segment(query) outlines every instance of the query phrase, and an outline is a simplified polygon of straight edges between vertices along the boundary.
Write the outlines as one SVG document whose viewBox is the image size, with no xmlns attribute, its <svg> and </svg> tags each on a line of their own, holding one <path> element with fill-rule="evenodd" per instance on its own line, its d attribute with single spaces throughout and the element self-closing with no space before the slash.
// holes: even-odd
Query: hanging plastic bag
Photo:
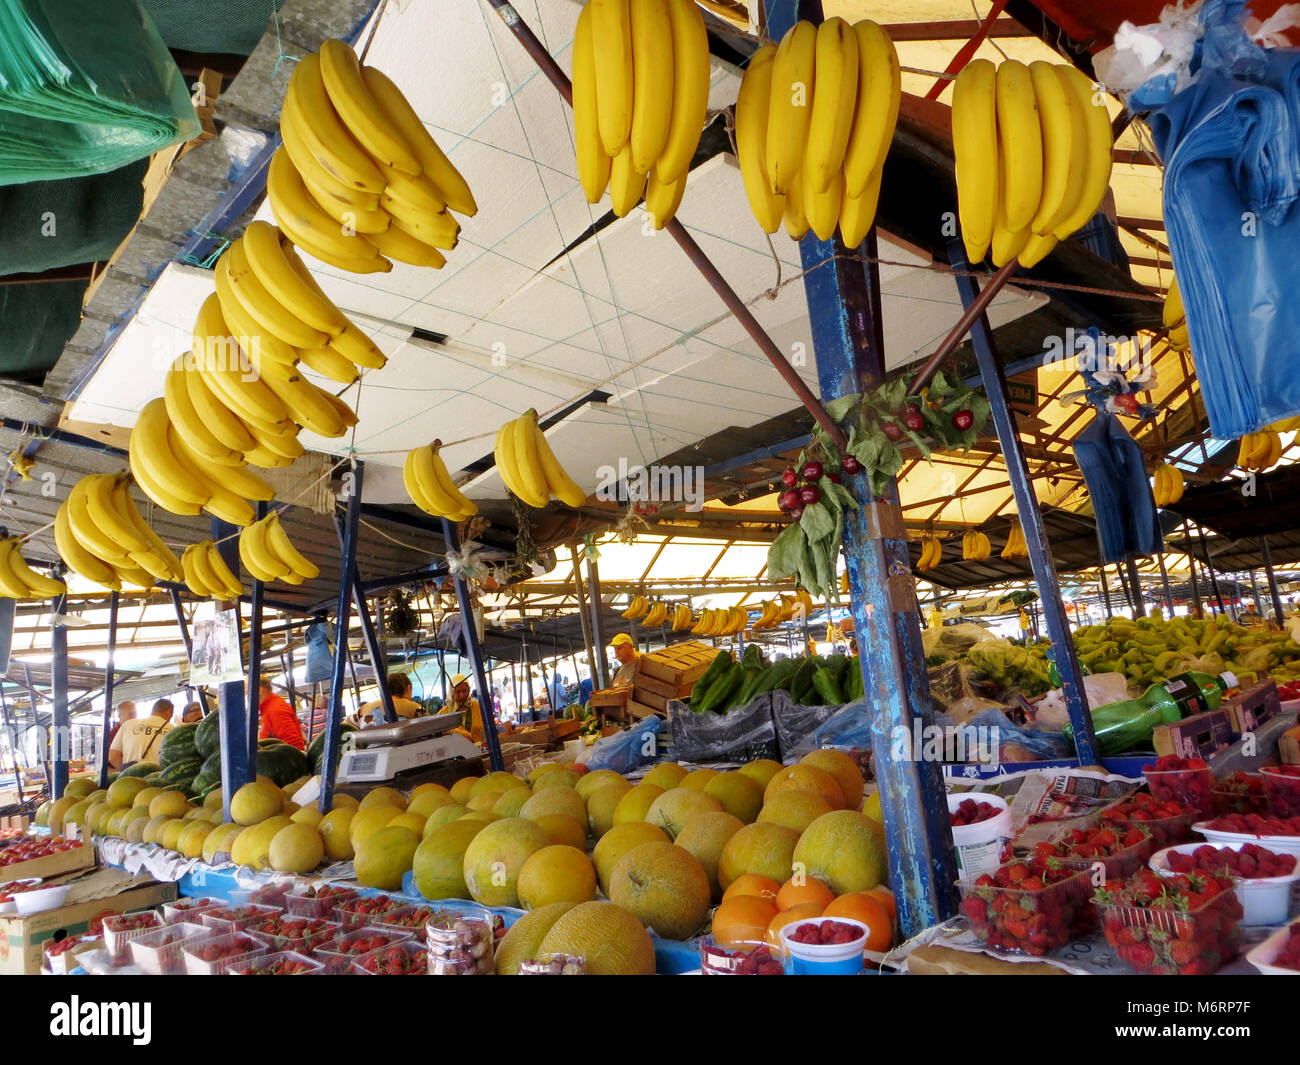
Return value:
<svg viewBox="0 0 1300 1065">
<path fill-rule="evenodd" d="M 1103 563 L 1121 562 L 1128 553 L 1150 554 L 1159 552 L 1162 544 L 1155 504 L 1141 449 L 1112 413 L 1099 412 L 1096 418 L 1076 439 L 1074 446 L 1076 460 L 1087 484 L 1095 516 Z"/>
<path fill-rule="evenodd" d="M 310 684 L 326 681 L 332 677 L 335 627 L 332 622 L 322 621 L 308 626 L 304 634 L 307 649 L 304 682 Z"/>
</svg>

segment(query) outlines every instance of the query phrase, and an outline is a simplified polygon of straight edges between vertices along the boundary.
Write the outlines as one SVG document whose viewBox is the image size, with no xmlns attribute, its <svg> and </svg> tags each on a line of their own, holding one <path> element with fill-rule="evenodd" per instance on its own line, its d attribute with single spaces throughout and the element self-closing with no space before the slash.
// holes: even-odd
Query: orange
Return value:
<svg viewBox="0 0 1300 1065">
<path fill-rule="evenodd" d="M 737 946 L 747 942 L 760 943 L 764 942 L 767 927 L 778 914 L 775 905 L 766 899 L 743 895 L 725 899 L 715 912 L 712 921 L 712 933 L 716 941 L 722 946 Z"/>
<path fill-rule="evenodd" d="M 883 904 L 888 911 L 893 922 L 897 923 L 897 910 L 896 901 L 892 891 L 888 888 L 882 885 L 873 888 L 864 893 L 869 896 L 875 898 Z"/>
<path fill-rule="evenodd" d="M 814 877 L 803 876 L 792 878 L 782 885 L 775 899 L 778 910 L 783 912 L 794 906 L 807 903 L 814 903 L 823 909 L 835 899 L 834 894 L 822 880 Z"/>
<path fill-rule="evenodd" d="M 727 887 L 722 896 L 722 902 L 737 896 L 753 896 L 762 898 L 776 906 L 776 899 L 781 885 L 776 881 L 758 874 L 745 873 L 741 875 Z"/>
<path fill-rule="evenodd" d="M 841 917 L 862 922 L 868 929 L 866 949 L 874 951 L 887 951 L 893 943 L 893 921 L 887 908 L 879 899 L 864 892 L 841 895 L 825 908 L 823 917 Z"/>
<path fill-rule="evenodd" d="M 766 940 L 769 945 L 780 954 L 784 954 L 784 950 L 780 936 L 780 929 L 793 922 L 805 919 L 823 916 L 823 906 L 815 902 L 803 902 L 791 906 L 778 913 L 769 924 L 766 931 Z"/>
</svg>

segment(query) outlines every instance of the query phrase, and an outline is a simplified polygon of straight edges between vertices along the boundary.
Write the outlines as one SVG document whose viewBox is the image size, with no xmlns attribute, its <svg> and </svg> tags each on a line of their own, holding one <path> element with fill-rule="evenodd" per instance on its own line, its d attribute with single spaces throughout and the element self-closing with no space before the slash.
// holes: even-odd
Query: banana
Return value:
<svg viewBox="0 0 1300 1065">
<path fill-rule="evenodd" d="M 193 353 L 187 353 L 183 358 L 186 362 L 181 382 L 199 421 L 222 445 L 240 454 L 255 446 L 253 437 L 239 417 L 209 388 L 197 368 Z"/>
<path fill-rule="evenodd" d="M 438 249 L 422 241 L 393 224 L 384 233 L 367 235 L 367 239 L 377 248 L 381 256 L 415 266 L 427 266 L 439 270 L 446 264 L 446 258 Z"/>
<path fill-rule="evenodd" d="M 279 511 L 274 511 L 264 520 L 267 527 L 266 542 L 271 551 L 297 575 L 308 580 L 317 578 L 320 574 L 319 567 L 300 553 L 290 540 L 280 521 Z"/>
<path fill-rule="evenodd" d="M 222 443 L 203 422 L 191 401 L 185 379 L 184 356 L 179 356 L 164 377 L 164 400 L 171 425 L 193 450 L 220 465 L 236 465 L 242 461 L 241 454 Z"/>
<path fill-rule="evenodd" d="M 54 540 L 60 556 L 69 569 L 96 585 L 115 591 L 120 590 L 120 582 L 113 568 L 84 547 L 73 534 L 68 515 L 68 505 L 66 501 L 56 511 L 54 529 Z"/>
<path fill-rule="evenodd" d="M 319 248 L 342 260 L 351 258 L 364 259 L 377 257 L 377 250 L 361 236 L 345 234 L 339 224 L 321 208 L 307 190 L 285 150 L 280 147 L 273 156 L 267 172 L 267 195 L 273 212 L 282 230 L 297 244 L 304 244 L 298 234 L 306 235 L 309 251 Z"/>
<path fill-rule="evenodd" d="M 773 61 L 772 84 L 766 133 L 765 159 L 771 193 L 779 195 L 789 194 L 795 177 L 802 168 L 814 100 L 817 29 L 811 22 L 801 20 L 794 24 L 781 41 Z"/>
<path fill-rule="evenodd" d="M 523 424 L 520 431 L 529 433 L 533 438 L 533 444 L 547 492 L 547 499 L 553 496 L 570 507 L 577 508 L 585 504 L 587 495 L 560 465 L 540 427 L 536 411 L 530 409 L 521 420 Z"/>
<path fill-rule="evenodd" d="M 247 468 L 245 464 L 235 467 L 221 467 L 190 449 L 183 440 L 172 440 L 173 450 L 190 461 L 206 479 L 246 499 L 258 501 L 270 501 L 274 496 L 274 490 L 265 480 Z"/>
<path fill-rule="evenodd" d="M 629 138 L 632 167 L 642 174 L 648 174 L 664 148 L 672 118 L 674 81 L 674 58 L 668 0 L 630 0 L 629 5 L 633 79 L 632 116 Z"/>
<path fill-rule="evenodd" d="M 203 551 L 195 555 L 197 571 L 204 576 L 206 583 L 222 591 L 221 598 L 227 600 L 239 599 L 243 591 L 241 582 L 230 569 L 214 540 L 203 541 Z"/>
<path fill-rule="evenodd" d="M 350 323 L 341 333 L 331 339 L 329 346 L 354 363 L 361 367 L 369 369 L 381 369 L 387 363 L 387 357 L 359 327 Z"/>
<path fill-rule="evenodd" d="M 444 501 L 434 499 L 428 494 L 416 475 L 415 468 L 418 455 L 425 448 L 416 448 L 409 451 L 403 465 L 403 479 L 405 488 L 412 502 L 421 509 L 437 516 L 450 515 L 450 509 L 443 510 Z"/>
<path fill-rule="evenodd" d="M 1167 328 L 1172 328 L 1177 326 L 1185 320 L 1185 314 L 1176 277 L 1171 277 L 1162 310 L 1163 325 Z"/>
<path fill-rule="evenodd" d="M 792 239 L 799 240 L 809 231 L 810 224 L 805 212 L 801 175 L 796 174 L 791 183 L 788 193 L 785 197 L 784 222 L 787 232 Z"/>
<path fill-rule="evenodd" d="M 244 453 L 245 461 L 251 465 L 264 469 L 288 467 L 305 450 L 294 435 L 280 435 L 267 433 L 255 446 Z M 285 451 L 296 451 L 298 454 L 284 454 Z"/>
<path fill-rule="evenodd" d="M 343 400 L 338 395 L 322 390 L 325 397 L 347 428 L 351 428 L 357 424 L 359 420 L 354 410 Z"/>
<path fill-rule="evenodd" d="M 815 66 L 816 91 L 813 98 L 803 164 L 805 195 L 826 193 L 837 179 L 842 182 L 842 172 L 856 109 L 859 77 L 859 52 L 857 38 L 849 24 L 843 18 L 831 17 L 822 22 L 816 31 Z"/>
<path fill-rule="evenodd" d="M 452 250 L 457 246 L 460 227 L 454 216 L 446 211 L 436 214 L 414 210 L 407 204 L 394 200 L 384 204 L 394 226 L 423 243 L 442 250 Z"/>
<path fill-rule="evenodd" d="M 443 459 L 439 453 L 441 448 L 441 441 L 436 439 L 430 447 L 433 459 L 432 472 L 442 494 L 448 498 L 458 509 L 452 513 L 458 515 L 457 520 L 463 520 L 478 513 L 478 505 L 463 495 L 452 479 Z"/>
<path fill-rule="evenodd" d="M 263 221 L 254 221 L 246 229 L 240 242 L 252 273 L 275 302 L 310 328 L 333 338 L 348 325 L 346 317 L 313 281 L 309 282 L 303 278 L 302 273 L 310 274 L 290 247 L 286 250 L 282 245 L 280 232 L 275 226 Z M 301 268 L 301 272 L 292 265 L 295 260 Z"/>
<path fill-rule="evenodd" d="M 100 534 L 111 538 L 114 554 L 112 561 L 116 562 L 123 556 L 135 551 L 149 550 L 148 538 L 140 534 L 122 507 L 123 498 L 118 494 L 123 485 L 124 477 L 101 477 L 87 484 L 85 499 L 86 513 Z"/>
<path fill-rule="evenodd" d="M 148 570 L 159 579 L 179 580 L 182 572 L 179 560 L 174 553 L 147 524 L 131 497 L 126 479 L 118 479 L 113 495 L 113 501 L 118 514 L 131 525 L 136 533 L 146 544 L 145 551 L 131 553 L 132 560 L 139 560 L 147 556 L 157 561 L 160 568 Z"/>
<path fill-rule="evenodd" d="M 684 603 L 680 603 L 675 609 L 672 628 L 674 632 L 681 631 L 691 626 L 692 620 L 692 614 L 689 606 Z"/>
<path fill-rule="evenodd" d="M 610 183 L 611 208 L 616 216 L 623 217 L 630 213 L 641 199 L 646 186 L 646 175 L 635 170 L 632 164 L 630 146 L 626 148 L 612 159 Z"/>
<path fill-rule="evenodd" d="M 1076 208 L 1055 227 L 1053 232 L 1060 239 L 1066 239 L 1088 222 L 1101 206 L 1109 187 L 1113 164 L 1113 136 L 1110 115 L 1101 98 L 1100 91 L 1087 76 L 1071 65 L 1063 64 L 1057 69 L 1068 90 L 1073 92 L 1083 117 L 1086 148 L 1082 168 L 1081 189 Z"/>
<path fill-rule="evenodd" d="M 696 151 L 706 121 L 711 69 L 711 60 L 707 32 L 700 10 L 693 0 L 667 0 L 672 42 L 673 77 L 671 118 L 664 146 L 654 164 L 661 180 L 669 184 L 685 176 Z"/>
<path fill-rule="evenodd" d="M 522 501 L 526 502 L 522 488 L 515 472 L 515 463 L 512 438 L 511 438 L 513 422 L 509 420 L 500 426 L 494 444 L 494 462 L 505 486 L 510 493 Z"/>
<path fill-rule="evenodd" d="M 275 396 L 283 403 L 292 421 L 314 433 L 329 438 L 338 438 L 346 433 L 347 427 L 325 392 L 307 379 L 295 374 L 283 376 L 274 371 L 263 375 L 261 379 Z"/>
<path fill-rule="evenodd" d="M 348 385 L 356 381 L 359 375 L 356 365 L 326 344 L 322 347 L 298 349 L 301 364 L 318 374 L 338 383 Z"/>
<path fill-rule="evenodd" d="M 827 241 L 833 238 L 838 225 L 842 204 L 843 177 L 838 170 L 833 176 L 830 187 L 824 192 L 814 192 L 807 175 L 801 174 L 799 181 L 804 199 L 804 212 L 810 226 L 819 240 Z"/>
<path fill-rule="evenodd" d="M 123 584 L 142 589 L 152 589 L 155 585 L 155 581 L 152 575 L 138 566 L 128 564 L 124 567 L 119 567 L 117 572 Z"/>
<path fill-rule="evenodd" d="M 341 40 L 329 39 L 322 44 L 319 53 L 320 74 L 330 101 L 344 124 L 366 152 L 376 160 L 410 175 L 420 175 L 422 167 L 403 135 L 368 87 L 362 75 L 361 66 L 352 48 Z"/>
<path fill-rule="evenodd" d="M 973 265 L 982 262 L 990 245 L 997 216 L 997 156 L 996 69 L 990 61 L 975 58 L 962 69 L 955 82 L 952 101 L 952 129 L 958 192 L 958 209 L 963 239 L 969 263 Z"/>
<path fill-rule="evenodd" d="M 289 307 L 282 304 L 263 284 L 252 268 L 245 249 L 245 242 L 242 237 L 231 245 L 223 259 L 228 261 L 228 278 L 232 292 L 245 310 L 266 332 L 293 348 L 314 348 L 324 345 L 332 333 L 317 329 L 303 320 Z"/>
<path fill-rule="evenodd" d="M 225 323 L 241 349 L 252 359 L 270 359 L 290 367 L 297 361 L 297 349 L 263 328 L 235 295 L 230 283 L 230 265 L 231 255 L 228 250 L 218 262 L 214 274 L 218 298 Z"/>
<path fill-rule="evenodd" d="M 1029 65 L 1038 107 L 1043 147 L 1043 177 L 1040 204 L 1030 224 L 1034 234 L 1050 234 L 1075 207 L 1081 192 L 1085 164 L 1086 136 L 1083 113 L 1074 94 L 1059 75 L 1055 64 L 1039 60 Z"/>
<path fill-rule="evenodd" d="M 394 126 L 414 153 L 421 166 L 422 174 L 430 180 L 451 210 L 468 217 L 475 216 L 478 208 L 468 182 L 442 151 L 400 89 L 382 72 L 367 66 L 361 70 L 366 86 L 384 109 Z"/>
<path fill-rule="evenodd" d="M 375 164 L 344 126 L 332 103 L 322 77 L 321 60 L 318 55 L 307 55 L 300 60 L 290 79 L 282 108 L 288 111 L 308 150 L 326 172 L 349 187 L 377 193 L 383 190 L 383 176 Z"/>
<path fill-rule="evenodd" d="M 652 607 L 641 624 L 651 628 L 661 625 L 666 618 L 667 612 L 666 605 L 661 601 L 657 601 Z"/>
<path fill-rule="evenodd" d="M 230 351 L 237 345 L 227 344 L 224 352 L 212 351 L 207 358 L 200 357 L 196 367 L 203 378 L 203 382 L 225 405 L 246 422 L 274 424 L 288 420 L 288 412 L 283 403 L 270 391 L 265 382 L 253 374 L 251 365 L 244 365 L 237 351 Z M 200 321 L 213 320 L 213 307 L 221 332 L 210 334 L 218 340 L 227 335 L 215 292 L 208 299 L 200 310 Z M 196 331 L 196 356 L 201 352 L 203 343 Z"/>
<path fill-rule="evenodd" d="M 379 204 L 379 191 L 365 191 L 337 178 L 321 164 L 311 150 L 293 112 L 282 106 L 280 117 L 280 130 L 284 146 L 300 176 L 316 198 L 321 199 L 326 197 L 359 210 L 374 210 Z"/>
<path fill-rule="evenodd" d="M 263 583 L 270 583 L 292 574 L 291 568 L 270 550 L 264 539 L 267 530 L 264 522 L 257 521 L 247 525 L 240 534 L 238 540 L 239 556 L 244 567 L 257 580 Z"/>
<path fill-rule="evenodd" d="M 177 501 L 194 506 L 202 506 L 208 498 L 207 481 L 185 456 L 175 454 L 169 445 L 169 425 L 164 400 L 156 399 L 149 402 L 142 411 L 131 434 L 128 451 L 133 471 L 138 466 L 146 476 L 141 488 L 158 487 L 161 491 L 154 501 L 166 509 Z M 145 544 L 127 542 L 123 545 L 132 550 L 144 550 Z"/>
<path fill-rule="evenodd" d="M 344 201 L 333 194 L 330 188 L 319 183 L 314 173 L 299 170 L 295 164 L 295 169 L 312 199 L 322 211 L 339 224 L 341 231 L 348 233 L 362 233 L 368 235 L 385 231 L 389 228 L 390 222 L 387 214 L 374 207 L 360 207 Z"/>
<path fill-rule="evenodd" d="M 432 444 L 413 449 L 408 455 L 404 468 L 404 481 L 413 501 L 429 514 L 460 521 L 477 512 L 477 506 L 464 497 L 454 485 L 438 453 L 441 443 L 435 440 Z"/>
<path fill-rule="evenodd" d="M 214 590 L 204 582 L 202 578 L 196 571 L 194 564 L 194 558 L 199 544 L 191 544 L 185 548 L 181 556 L 181 562 L 184 575 L 184 582 L 194 596 L 201 598 L 216 598 Z"/>
<path fill-rule="evenodd" d="M 675 215 L 681 202 L 686 184 L 687 175 L 683 173 L 674 181 L 666 184 L 660 180 L 657 169 L 652 171 L 648 179 L 645 200 L 646 211 L 653 218 L 655 230 L 661 230 Z"/>
<path fill-rule="evenodd" d="M 163 482 L 156 478 L 151 469 L 141 461 L 137 447 L 129 445 L 129 467 L 136 482 L 150 499 L 170 513 L 192 516 L 199 514 L 204 503 L 197 503 L 185 498 L 178 497 Z"/>
<path fill-rule="evenodd" d="M 779 228 L 785 208 L 785 196 L 773 195 L 765 165 L 768 115 L 769 111 L 775 46 L 769 44 L 760 48 L 751 58 L 744 75 L 735 107 L 735 131 L 736 153 L 751 210 L 763 230 L 771 235 Z"/>
<path fill-rule="evenodd" d="M 629 605 L 621 615 L 624 619 L 633 620 L 641 617 L 646 613 L 649 608 L 648 600 L 642 595 L 635 595 Z"/>
<path fill-rule="evenodd" d="M 591 11 L 591 29 L 597 90 L 598 130 L 605 153 L 613 160 L 628 146 L 632 124 L 634 88 L 630 0 L 589 0 L 588 6 Z"/>
<path fill-rule="evenodd" d="M 385 206 L 386 201 L 398 201 L 418 211 L 436 214 L 448 209 L 447 199 L 430 178 L 423 174 L 413 177 L 389 167 L 380 166 L 386 181 L 385 188 L 379 199 L 379 206 Z"/>
<path fill-rule="evenodd" d="M 884 159 L 891 145 L 901 102 L 901 71 L 894 43 L 885 31 L 874 21 L 862 20 L 852 25 L 859 51 L 857 105 L 844 162 L 844 177 L 847 195 L 856 198 L 863 196 L 876 173 L 882 170 Z"/>
<path fill-rule="evenodd" d="M 113 476 L 105 474 L 83 476 L 73 488 L 67 500 L 69 527 L 74 537 L 86 550 L 116 569 L 131 564 L 126 550 L 115 541 L 120 521 L 112 505 L 111 496 Z M 101 526 L 89 508 L 89 494 L 92 489 L 101 494 L 106 488 L 109 495 L 99 495 L 95 513 L 105 517 L 112 527 Z"/>
<path fill-rule="evenodd" d="M 882 174 L 882 170 L 877 170 L 872 176 L 861 196 L 854 197 L 847 195 L 847 187 L 841 203 L 839 222 L 841 240 L 847 249 L 855 249 L 860 246 L 873 225 L 878 204 Z"/>
<path fill-rule="evenodd" d="M 9 548 L 5 561 L 14 580 L 20 583 L 31 598 L 40 599 L 50 599 L 65 594 L 67 590 L 65 582 L 34 571 L 24 559 L 21 554 L 19 542 L 15 539 L 9 539 L 5 541 Z"/>
<path fill-rule="evenodd" d="M 537 450 L 536 435 L 531 431 L 526 414 L 512 423 L 508 435 L 508 440 L 514 463 L 514 474 L 520 486 L 525 491 L 524 501 L 535 508 L 545 507 L 550 499 L 550 492 Z"/>
<path fill-rule="evenodd" d="M 17 600 L 24 600 L 32 597 L 32 590 L 14 574 L 9 565 L 9 556 L 16 551 L 17 542 L 13 539 L 6 537 L 0 539 L 0 598 L 5 598 Z"/>
<path fill-rule="evenodd" d="M 995 87 L 1001 191 L 1000 203 L 1006 232 L 1016 234 L 1027 228 L 1037 212 L 1042 195 L 1043 175 L 1043 146 L 1039 115 L 1033 80 L 1029 67 L 1017 60 L 1005 60 L 996 68 Z"/>
<path fill-rule="evenodd" d="M 1170 330 L 1167 336 L 1167 340 L 1172 348 L 1177 351 L 1187 351 L 1190 347 L 1190 339 L 1188 327 L 1184 321 L 1184 323 Z"/>
<path fill-rule="evenodd" d="M 597 97 L 598 91 L 590 6 L 584 6 L 578 17 L 573 45 L 572 64 L 572 90 L 575 148 L 578 173 L 588 203 L 595 204 L 601 200 L 609 183 L 611 160 L 601 141 Z"/>
<path fill-rule="evenodd" d="M 796 597 L 805 614 L 809 614 L 813 612 L 815 608 L 815 604 L 810 593 L 805 588 L 798 588 L 796 591 Z"/>
<path fill-rule="evenodd" d="M 1037 234 L 1031 231 L 1031 235 L 1017 256 L 1022 267 L 1029 269 L 1036 265 L 1050 253 L 1059 242 L 1053 233 Z"/>
<path fill-rule="evenodd" d="M 1027 243 L 1032 234 L 1027 223 L 1018 230 L 1011 230 L 1008 225 L 1004 180 L 1004 174 L 1007 163 L 1000 150 L 997 162 L 998 193 L 997 198 L 997 214 L 989 253 L 994 265 L 999 268 L 1014 259 Z"/>
</svg>

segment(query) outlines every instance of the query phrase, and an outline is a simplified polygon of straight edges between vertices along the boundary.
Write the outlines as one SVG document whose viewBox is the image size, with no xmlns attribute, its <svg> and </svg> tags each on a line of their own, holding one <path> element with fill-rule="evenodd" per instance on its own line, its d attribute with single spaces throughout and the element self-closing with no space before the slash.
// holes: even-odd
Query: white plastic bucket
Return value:
<svg viewBox="0 0 1300 1065">
<path fill-rule="evenodd" d="M 971 878 L 994 871 L 1002 862 L 1002 853 L 1005 845 L 1014 835 L 1011 816 L 1006 801 L 997 795 L 974 792 L 948 793 L 947 801 L 950 814 L 956 811 L 961 802 L 967 799 L 988 803 L 1001 811 L 992 818 L 970 825 L 952 826 L 952 832 L 960 879 Z"/>
<path fill-rule="evenodd" d="M 864 970 L 864 952 L 869 928 L 861 922 L 843 917 L 815 917 L 793 922 L 781 928 L 780 934 L 786 957 L 786 972 L 791 975 L 857 975 Z M 794 931 L 803 925 L 820 924 L 825 921 L 845 924 L 862 930 L 859 938 L 849 943 L 820 945 L 801 943 L 790 938 Z"/>
<path fill-rule="evenodd" d="M 1243 909 L 1242 924 L 1248 926 L 1276 925 L 1284 923 L 1289 915 L 1292 886 L 1300 877 L 1300 862 L 1289 876 L 1266 878 L 1233 878 L 1237 895 Z M 1189 854 L 1207 844 L 1198 842 L 1169 847 L 1153 855 L 1148 864 L 1151 868 L 1162 876 L 1168 877 L 1176 875 L 1169 867 L 1168 856 L 1175 852 Z M 1240 850 L 1245 844 L 1238 842 L 1234 843 L 1210 844 L 1214 846 L 1225 846 L 1232 850 Z M 1268 849 L 1275 849 L 1263 844 Z"/>
</svg>

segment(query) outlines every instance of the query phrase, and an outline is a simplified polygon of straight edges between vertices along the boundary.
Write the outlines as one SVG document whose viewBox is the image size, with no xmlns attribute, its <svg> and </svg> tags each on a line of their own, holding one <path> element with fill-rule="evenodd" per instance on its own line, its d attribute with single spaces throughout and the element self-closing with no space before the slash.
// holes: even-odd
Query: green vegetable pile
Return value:
<svg viewBox="0 0 1300 1065">
<path fill-rule="evenodd" d="M 735 660 L 729 651 L 720 651 L 704 674 L 697 680 L 690 699 L 691 709 L 697 713 L 724 714 L 735 708 L 746 706 L 762 693 L 778 690 L 787 691 L 796 705 L 838 706 L 862 697 L 863 685 L 858 657 L 842 655 L 783 658 L 771 663 L 765 661 L 756 645 L 750 643 L 741 659 Z"/>
</svg>

